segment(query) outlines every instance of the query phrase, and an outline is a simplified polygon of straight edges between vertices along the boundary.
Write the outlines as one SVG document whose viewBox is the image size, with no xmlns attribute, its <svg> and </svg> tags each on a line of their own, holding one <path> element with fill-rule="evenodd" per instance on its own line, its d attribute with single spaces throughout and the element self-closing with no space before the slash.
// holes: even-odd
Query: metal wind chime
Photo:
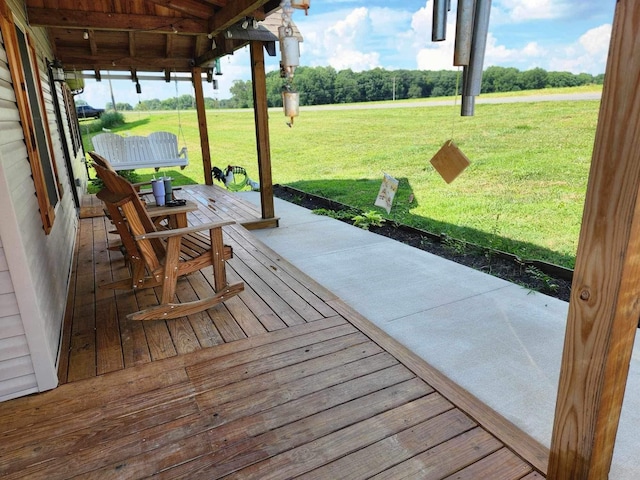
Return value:
<svg viewBox="0 0 640 480">
<path fill-rule="evenodd" d="M 461 112 L 461 116 L 474 116 L 475 98 L 480 94 L 491 6 L 491 0 L 458 0 L 454 57 L 453 65 L 463 67 L 463 82 Z M 442 41 L 446 39 L 446 31 L 447 13 L 450 9 L 450 0 L 434 0 L 433 13 L 433 20 L 432 41 Z"/>
<path fill-rule="evenodd" d="M 294 30 L 292 22 L 292 15 L 295 8 L 304 9 L 306 14 L 309 7 L 309 0 L 282 0 L 280 5 L 282 9 L 282 25 L 278 28 L 281 57 L 280 68 L 281 66 L 281 76 L 285 81 L 282 91 L 283 106 L 285 115 L 290 119 L 289 126 L 293 126 L 294 118 L 299 115 L 299 93 L 295 91 L 293 84 L 294 72 L 299 63 L 300 52 L 299 47 L 299 40 L 294 34 Z"/>
</svg>

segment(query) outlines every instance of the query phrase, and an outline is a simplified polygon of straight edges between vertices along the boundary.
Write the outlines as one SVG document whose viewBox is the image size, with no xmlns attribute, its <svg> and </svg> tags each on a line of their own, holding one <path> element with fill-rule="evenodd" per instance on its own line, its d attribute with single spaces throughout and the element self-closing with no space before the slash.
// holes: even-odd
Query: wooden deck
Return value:
<svg viewBox="0 0 640 480">
<path fill-rule="evenodd" d="M 0 478 L 27 478 L 203 478 L 276 479 L 295 478 L 543 479 L 549 452 L 411 353 L 239 226 L 225 227 L 225 240 L 235 251 L 226 269 L 233 280 L 242 279 L 247 287 L 243 293 L 204 313 L 177 320 L 140 323 L 126 321 L 125 314 L 156 301 L 154 292 L 109 292 L 95 287 L 127 273 L 120 253 L 106 248 L 115 241 L 108 220 L 89 207 L 80 223 L 77 253 L 68 305 L 60 367 L 61 386 L 53 391 L 0 403 Z M 255 209 L 216 187 L 186 187 L 180 196 L 199 202 L 201 208 L 188 219 L 193 224 L 217 218 L 253 219 L 258 214 Z M 182 281 L 177 296 L 187 299 L 211 289 L 204 276 L 195 274 Z"/>
</svg>

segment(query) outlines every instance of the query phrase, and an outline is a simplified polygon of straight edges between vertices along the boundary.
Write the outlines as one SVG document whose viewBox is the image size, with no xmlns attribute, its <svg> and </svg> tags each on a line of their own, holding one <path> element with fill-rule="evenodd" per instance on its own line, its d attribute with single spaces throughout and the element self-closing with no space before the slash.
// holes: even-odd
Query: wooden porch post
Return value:
<svg viewBox="0 0 640 480">
<path fill-rule="evenodd" d="M 208 137 L 208 133 L 202 83 L 202 71 L 201 67 L 194 67 L 192 70 L 192 78 L 194 86 L 198 123 L 200 138 L 204 176 L 206 185 L 212 185 L 213 183 L 210 149 Z"/>
<path fill-rule="evenodd" d="M 277 226 L 277 219 L 275 218 L 271 164 L 267 98 L 263 43 L 259 41 L 250 41 L 250 47 L 255 124 L 258 162 L 262 217 L 263 221 L 268 220 L 270 222 L 260 222 L 260 227 L 272 227 Z M 252 227 L 244 224 L 248 228 Z"/>
<path fill-rule="evenodd" d="M 634 339 L 640 312 L 640 197 L 640 97 L 638 90 L 640 74 L 640 3 L 634 0 L 619 0 L 616 7 L 611 42 L 578 249 L 565 340 L 547 479 L 606 479 L 610 469 Z"/>
</svg>

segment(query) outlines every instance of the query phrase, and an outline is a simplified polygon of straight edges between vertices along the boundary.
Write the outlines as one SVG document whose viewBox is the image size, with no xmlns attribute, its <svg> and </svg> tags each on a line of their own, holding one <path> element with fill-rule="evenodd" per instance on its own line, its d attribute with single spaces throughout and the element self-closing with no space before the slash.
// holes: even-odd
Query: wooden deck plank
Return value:
<svg viewBox="0 0 640 480">
<path fill-rule="evenodd" d="M 99 421 L 98 412 L 92 411 L 78 419 L 69 419 L 63 424 L 58 424 L 57 428 L 40 432 L 41 436 L 29 440 L 22 446 L 11 451 L 10 466 L 13 471 L 21 472 L 27 477 L 36 472 L 30 469 L 36 459 L 46 463 L 46 471 L 54 475 L 56 460 L 61 459 L 64 464 L 65 457 L 78 454 L 94 445 L 98 446 L 109 443 L 159 425 L 164 425 L 186 416 L 196 415 L 199 411 L 193 399 L 187 396 L 191 387 L 187 384 L 182 384 L 178 394 L 187 397 L 168 404 L 156 404 L 157 400 L 154 396 L 145 402 L 154 404 L 154 408 L 142 408 L 127 402 L 125 406 L 118 406 L 109 414 L 108 421 Z M 0 469 L 9 466 L 4 463 L 8 460 L 3 456 L 0 460 Z M 141 397 L 131 397 L 137 400 Z"/>
<path fill-rule="evenodd" d="M 134 377 L 129 375 L 108 375 L 96 377 L 82 382 L 75 382 L 38 395 L 14 401 L 0 403 L 2 422 L 0 426 L 0 433 L 7 442 L 11 435 L 24 436 L 22 429 L 28 429 L 32 434 L 41 429 L 48 429 L 52 425 L 60 425 L 78 416 L 85 410 L 95 409 L 95 413 L 106 405 L 113 403 L 118 404 L 124 397 L 125 401 L 132 397 L 171 388 L 176 384 L 187 382 L 188 378 L 184 369 L 170 369 L 164 371 L 164 375 L 138 375 Z"/>
<path fill-rule="evenodd" d="M 246 284 L 250 284 L 254 292 L 263 300 L 271 305 L 273 310 L 282 320 L 286 324 L 290 326 L 297 324 L 304 323 L 305 319 L 283 298 L 277 295 L 266 281 L 261 278 L 245 264 L 241 262 L 229 262 L 228 265 L 230 265 L 236 273 Z"/>
<path fill-rule="evenodd" d="M 255 277 L 259 278 L 263 282 L 290 306 L 296 311 L 296 313 L 306 321 L 313 321 L 323 317 L 323 316 L 286 284 L 280 277 L 276 275 L 273 268 L 269 268 L 260 262 L 253 256 L 239 243 L 233 241 L 231 244 L 234 250 L 234 257 L 241 259 L 243 268 L 240 270 L 236 269 L 246 282 L 255 285 Z M 245 275 L 250 275 L 254 278 L 246 278 Z"/>
<path fill-rule="evenodd" d="M 211 409 L 215 414 L 217 429 L 210 431 L 210 440 L 214 450 L 242 440 L 247 437 L 255 437 L 266 432 L 303 419 L 316 413 L 338 406 L 351 400 L 363 397 L 411 380 L 405 375 L 400 375 L 396 378 L 391 378 L 385 374 L 397 372 L 400 368 L 394 368 L 368 374 L 345 382 L 321 388 L 306 381 L 295 382 L 293 388 L 306 393 L 296 398 L 276 398 L 271 394 L 267 400 L 260 398 L 258 404 L 252 405 L 242 402 L 240 410 L 247 414 L 241 415 L 235 411 L 229 403 Z M 325 384 L 332 384 L 331 371 L 314 376 L 320 377 Z"/>
<path fill-rule="evenodd" d="M 283 257 L 269 247 L 265 245 L 261 242 L 247 230 L 240 227 L 233 226 L 228 229 L 232 234 L 236 233 L 238 240 L 241 236 L 245 244 L 248 243 L 261 252 L 262 256 L 268 259 L 293 278 L 301 285 L 311 292 L 325 303 L 329 300 L 337 299 L 336 295 L 308 276 L 304 274 Z"/>
<path fill-rule="evenodd" d="M 218 360 L 215 371 L 208 365 L 199 365 L 187 368 L 187 372 L 191 380 L 200 392 L 243 380 L 287 367 L 302 368 L 300 364 L 313 359 L 331 364 L 332 360 L 337 363 L 343 361 L 353 352 L 349 351 L 354 348 L 365 356 L 382 352 L 378 346 L 369 341 L 360 333 L 343 336 L 270 356 L 247 362 L 242 357 L 235 359 L 241 362 L 229 368 L 220 368 Z"/>
<path fill-rule="evenodd" d="M 69 283 L 69 292 L 66 303 L 61 336 L 61 342 L 59 359 L 58 364 L 58 380 L 61 385 L 68 382 L 69 357 L 73 320 L 75 297 L 75 292 L 77 287 L 78 273 L 78 264 L 81 228 L 76 235 L 76 244 L 74 250 L 74 256 L 72 260 L 71 273 Z"/>
<path fill-rule="evenodd" d="M 438 417 L 388 437 L 300 477 L 302 478 L 320 480 L 330 478 L 338 478 L 345 480 L 367 478 L 371 471 L 381 471 L 380 478 L 403 478 L 438 479 L 457 470 L 459 466 L 485 456 L 481 453 L 482 441 L 488 444 L 485 455 L 494 451 L 502 445 L 496 439 L 480 429 L 474 428 L 474 423 L 467 417 L 456 418 L 452 423 L 450 418 Z M 388 469 L 398 465 L 404 465 L 408 461 L 415 461 L 416 456 L 425 456 L 424 451 L 428 452 L 428 458 L 420 470 L 411 472 Z"/>
<path fill-rule="evenodd" d="M 245 279 L 246 291 L 227 302 L 198 314 L 166 322 L 129 322 L 125 315 L 157 301 L 155 291 L 127 292 L 94 291 L 95 284 L 129 275 L 120 252 L 105 248 L 116 241 L 105 218 L 81 219 L 72 291 L 68 301 L 70 326 L 65 325 L 68 359 L 61 359 L 60 377 L 83 378 L 46 393 L 0 403 L 0 478 L 219 478 L 342 478 L 543 478 L 547 451 L 369 322 L 238 225 L 225 227 L 225 242 L 233 245 L 237 255 L 227 263 L 230 280 Z M 221 217 L 241 219 L 257 213 L 255 207 L 218 188 L 198 186 L 188 188 L 203 207 L 188 217 L 193 225 Z M 211 272 L 203 270 L 178 282 L 177 296 L 181 302 L 212 293 Z"/>
<path fill-rule="evenodd" d="M 304 445 L 310 442 L 322 443 L 329 434 L 351 428 L 352 435 L 349 439 L 360 436 L 365 432 L 372 435 L 379 435 L 384 431 L 398 429 L 399 425 L 418 424 L 425 414 L 426 408 L 419 412 L 409 407 L 418 405 L 427 406 L 427 401 L 418 402 L 414 400 L 429 398 L 428 393 L 423 383 L 414 379 L 384 390 L 362 397 L 310 416 L 300 421 L 274 429 L 253 437 L 247 437 L 223 448 L 218 448 L 212 454 L 159 475 L 159 478 L 219 478 L 237 472 L 235 478 L 247 479 L 252 478 L 292 478 L 296 473 L 291 460 L 300 455 L 300 448 L 307 451 L 326 452 L 332 451 L 316 445 Z M 372 424 L 360 431 L 357 427 L 366 423 Z M 441 402 L 441 408 L 450 408 L 448 402 Z M 303 454 L 301 458 L 308 456 Z"/>
<path fill-rule="evenodd" d="M 245 283 L 245 290 L 237 295 L 247 309 L 248 308 L 251 320 L 257 320 L 265 331 L 271 331 L 287 327 L 287 325 L 261 297 L 255 292 L 250 284 Z M 227 271 L 230 282 L 239 282 L 244 280 L 231 268 Z M 240 319 L 240 323 L 245 324 L 248 319 Z M 250 331 L 246 326 L 242 329 L 248 332 Z M 256 326 L 253 328 L 257 329 L 260 327 Z"/>
<path fill-rule="evenodd" d="M 274 401 L 270 397 L 275 387 L 282 383 L 297 390 L 302 389 L 308 394 L 312 393 L 320 385 L 336 381 L 333 370 L 343 367 L 348 364 L 355 370 L 349 373 L 353 375 L 359 373 L 353 364 L 357 359 L 364 360 L 368 359 L 367 353 L 371 356 L 383 355 L 372 345 L 365 345 L 369 348 L 364 350 L 362 345 L 355 345 L 336 353 L 311 359 L 292 365 L 286 365 L 276 370 L 265 372 L 228 385 L 224 389 L 216 388 L 203 393 L 198 389 L 198 405 L 202 410 L 215 409 L 217 417 L 216 424 L 223 421 L 218 410 L 222 404 L 234 402 L 246 402 L 248 397 L 255 396 L 256 403 L 251 407 L 255 409 L 259 405 Z M 308 385 L 308 381 L 297 381 L 301 379 L 306 379 L 310 376 L 319 383 L 315 385 Z M 291 393 L 285 397 L 281 394 L 277 400 L 282 401 L 286 398 L 287 402 L 292 400 Z M 406 379 L 404 375 L 400 375 L 401 379 Z M 328 374 L 329 378 L 322 378 Z M 235 409 L 231 408 L 236 416 Z M 261 393 L 265 396 L 260 398 Z"/>
<path fill-rule="evenodd" d="M 74 307 L 74 320 L 71 331 L 69 354 L 69 366 L 67 378 L 71 381 L 87 378 L 96 375 L 96 355 L 94 334 L 95 328 L 94 266 L 93 247 L 93 224 L 92 220 L 87 220 L 84 229 L 80 233 L 78 251 L 78 266 Z"/>
<path fill-rule="evenodd" d="M 521 478 L 531 472 L 531 467 L 525 463 L 511 451 L 503 447 L 502 449 L 447 478 L 447 480 L 473 480 L 481 478 L 490 478 L 493 480 L 516 480 Z"/>
<path fill-rule="evenodd" d="M 232 437 L 232 432 L 242 432 L 242 435 L 254 435 L 282 425 L 272 423 L 271 418 L 288 423 L 304 417 L 306 411 L 311 410 L 310 404 L 320 405 L 316 411 L 327 408 L 346 401 L 343 395 L 346 389 L 355 397 L 370 393 L 376 389 L 384 388 L 408 380 L 407 371 L 398 365 L 390 366 L 391 356 L 380 354 L 362 360 L 319 372 L 299 379 L 292 379 L 288 382 L 277 381 L 278 390 L 271 389 L 248 393 L 234 402 L 221 402 L 211 395 L 207 398 L 203 395 L 198 396 L 198 405 L 204 411 L 209 409 L 214 416 L 217 429 L 211 443 L 226 443 L 239 439 Z M 238 419 L 243 419 L 242 431 L 235 426 L 220 427 Z M 290 416 L 286 417 L 277 413 L 277 407 L 288 410 Z M 250 422 L 244 417 L 251 417 Z M 245 388 L 243 383 L 239 388 Z"/>
<path fill-rule="evenodd" d="M 390 409 L 377 405 L 377 400 L 385 404 L 384 393 L 392 393 L 385 391 L 363 398 L 365 402 L 372 401 L 372 407 L 363 412 L 342 428 L 336 428 L 343 425 L 342 419 L 338 414 L 337 421 L 332 421 L 323 414 L 320 419 L 327 421 L 332 431 L 322 436 L 310 432 L 303 439 L 307 442 L 298 441 L 298 445 L 266 460 L 246 467 L 229 478 L 263 479 L 290 478 L 308 472 L 340 457 L 345 453 L 353 452 L 381 439 L 395 434 L 408 428 L 415 427 L 425 422 L 438 429 L 466 418 L 460 411 L 448 409 L 447 403 L 440 401 L 435 407 L 426 402 L 431 401 L 436 402 L 438 398 L 431 399 L 431 396 L 421 397 L 408 403 L 394 403 Z M 342 408 L 347 410 L 346 415 L 354 415 L 353 407 L 364 408 L 362 401 L 354 401 Z M 423 408 L 419 413 L 411 408 L 419 403 Z M 364 416 L 373 412 L 379 412 L 373 416 Z M 321 433 L 326 433 L 330 428 L 324 428 Z M 322 428 L 314 423 L 314 428 Z M 335 413 L 328 410 L 327 415 Z M 416 381 L 411 382 L 416 385 Z"/>
<path fill-rule="evenodd" d="M 503 446 L 500 442 L 481 428 L 474 428 L 466 432 L 419 454 L 401 463 L 396 462 L 394 466 L 373 477 L 372 480 L 380 480 L 388 478 L 419 478 L 423 480 L 433 480 L 440 479 L 451 474 L 455 478 L 460 469 L 472 464 L 486 457 Z M 304 478 L 319 478 L 314 470 L 313 475 Z M 486 477 L 479 476 L 474 479 L 489 478 L 494 479 L 490 476 Z M 354 456 L 349 456 L 344 459 L 354 458 Z"/>
<path fill-rule="evenodd" d="M 122 351 L 122 344 L 113 292 L 95 287 L 96 309 L 96 374 L 100 375 L 107 372 L 119 370 L 125 367 Z M 94 220 L 94 240 L 95 286 L 112 281 L 111 260 L 108 248 L 108 236 L 104 217 Z"/>
<path fill-rule="evenodd" d="M 73 479 L 94 480 L 115 479 L 113 480 L 145 478 L 156 472 L 160 472 L 174 466 L 187 462 L 211 452 L 211 448 L 208 442 L 206 433 L 203 433 L 183 438 L 177 441 L 163 446 L 154 450 L 148 451 L 141 454 L 129 457 L 124 461 L 118 461 L 91 471 L 72 477 Z"/>
</svg>

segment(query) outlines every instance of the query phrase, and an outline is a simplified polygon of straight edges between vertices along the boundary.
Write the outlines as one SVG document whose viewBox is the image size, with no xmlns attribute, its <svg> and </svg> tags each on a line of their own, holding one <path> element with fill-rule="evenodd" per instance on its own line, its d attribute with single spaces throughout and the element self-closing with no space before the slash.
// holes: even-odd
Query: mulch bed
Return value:
<svg viewBox="0 0 640 480">
<path fill-rule="evenodd" d="M 425 251 L 520 285 L 524 287 L 569 302 L 572 275 L 572 271 L 561 267 L 543 262 L 531 261 L 524 262 L 510 254 L 489 249 L 393 222 L 385 222 L 381 227 L 370 227 L 371 231 Z M 287 186 L 274 185 L 274 196 L 311 210 L 322 209 L 335 211 L 354 210 L 353 208 L 328 199 L 303 192 Z M 349 219 L 340 219 L 348 223 L 354 223 Z"/>
</svg>

